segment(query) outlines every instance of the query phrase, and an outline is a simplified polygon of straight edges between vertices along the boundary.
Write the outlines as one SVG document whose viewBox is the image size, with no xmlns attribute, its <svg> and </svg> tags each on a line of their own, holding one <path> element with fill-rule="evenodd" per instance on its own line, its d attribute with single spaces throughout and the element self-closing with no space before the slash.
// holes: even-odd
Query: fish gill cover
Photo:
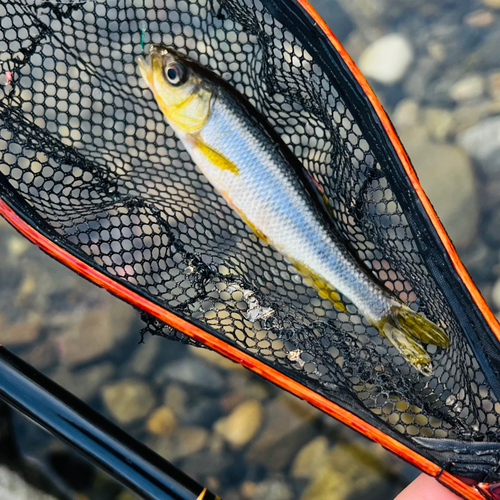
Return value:
<svg viewBox="0 0 500 500">
<path fill-rule="evenodd" d="M 454 269 L 370 103 L 337 52 L 315 28 L 298 4 L 269 0 L 188 1 L 184 0 L 76 2 L 4 0 L 0 6 L 0 188 L 1 197 L 38 231 L 81 260 L 151 300 L 336 403 L 452 473 L 488 481 L 500 480 L 499 462 L 500 390 L 498 374 L 500 351 L 497 340 Z M 451 339 L 450 348 L 427 347 L 433 363 L 433 375 L 424 376 L 408 364 L 344 296 L 342 309 L 320 297 L 282 255 L 256 237 L 200 173 L 168 125 L 137 69 L 136 60 L 144 44 L 159 43 L 176 48 L 222 77 L 260 111 L 325 193 L 332 211 L 334 229 L 373 276 L 399 298 L 441 327 Z M 186 342 L 195 341 L 144 313 L 148 331 Z"/>
</svg>

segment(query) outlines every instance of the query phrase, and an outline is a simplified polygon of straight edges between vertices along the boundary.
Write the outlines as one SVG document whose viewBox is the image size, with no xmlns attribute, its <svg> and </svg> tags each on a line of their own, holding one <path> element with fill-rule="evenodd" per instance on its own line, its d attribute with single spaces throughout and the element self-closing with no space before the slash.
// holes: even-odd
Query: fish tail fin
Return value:
<svg viewBox="0 0 500 500">
<path fill-rule="evenodd" d="M 377 325 L 379 331 L 398 351 L 407 360 L 419 371 L 425 375 L 431 375 L 433 371 L 431 360 L 429 355 L 421 344 L 431 344 L 442 348 L 446 348 L 450 346 L 450 342 L 449 338 L 443 330 L 434 323 L 412 310 L 407 306 L 402 303 L 392 307 L 390 315 L 384 320 Z"/>
</svg>

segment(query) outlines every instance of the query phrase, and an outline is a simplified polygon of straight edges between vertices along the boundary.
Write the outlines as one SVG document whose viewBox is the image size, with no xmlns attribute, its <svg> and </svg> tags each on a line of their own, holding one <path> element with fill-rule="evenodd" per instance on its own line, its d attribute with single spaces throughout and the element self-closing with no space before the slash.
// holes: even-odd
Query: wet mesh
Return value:
<svg viewBox="0 0 500 500">
<path fill-rule="evenodd" d="M 4 0 L 0 6 L 0 167 L 3 198 L 41 230 L 66 249 L 130 287 L 338 403 L 448 469 L 475 477 L 496 477 L 500 408 L 497 376 L 498 346 L 452 269 L 378 122 L 333 48 L 327 45 L 298 6 L 252 0 L 229 0 L 220 4 L 205 0 L 146 0 L 94 2 L 28 1 Z M 427 348 L 433 360 L 434 374 L 425 378 L 400 357 L 344 296 L 345 312 L 318 296 L 284 257 L 255 237 L 199 172 L 165 120 L 136 68 L 135 58 L 142 53 L 141 42 L 171 45 L 225 78 L 261 112 L 324 190 L 335 215 L 335 230 L 350 243 L 359 258 L 387 288 L 442 327 L 453 341 L 450 349 Z M 146 316 L 147 329 L 185 342 L 187 337 Z"/>
</svg>

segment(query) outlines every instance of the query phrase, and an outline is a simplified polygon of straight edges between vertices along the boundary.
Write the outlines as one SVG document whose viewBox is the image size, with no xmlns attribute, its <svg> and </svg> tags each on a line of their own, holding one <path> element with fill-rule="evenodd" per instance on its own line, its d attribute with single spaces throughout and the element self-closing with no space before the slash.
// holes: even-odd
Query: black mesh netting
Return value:
<svg viewBox="0 0 500 500">
<path fill-rule="evenodd" d="M 296 4 L 254 0 L 227 0 L 221 4 L 208 0 L 111 0 L 106 3 L 4 0 L 0 6 L 0 161 L 2 196 L 24 216 L 64 248 L 150 298 L 197 323 L 336 402 L 448 469 L 477 477 L 496 478 L 500 411 L 497 371 L 498 346 L 452 268 L 373 112 L 339 57 Z M 445 329 L 453 345 L 444 351 L 429 345 L 434 367 L 434 375 L 426 378 L 410 367 L 346 300 L 344 313 L 319 297 L 281 255 L 257 239 L 202 176 L 168 126 L 144 82 L 139 78 L 135 58 L 142 53 L 141 42 L 172 45 L 222 76 L 258 108 L 324 190 L 335 215 L 335 227 L 382 283 Z M 182 335 L 155 320 L 146 318 L 149 330 L 182 340 Z"/>
</svg>

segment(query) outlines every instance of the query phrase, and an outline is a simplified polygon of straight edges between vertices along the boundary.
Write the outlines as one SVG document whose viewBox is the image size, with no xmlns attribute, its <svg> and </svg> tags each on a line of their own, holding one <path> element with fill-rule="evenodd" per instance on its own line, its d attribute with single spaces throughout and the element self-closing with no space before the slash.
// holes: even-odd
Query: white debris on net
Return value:
<svg viewBox="0 0 500 500">
<path fill-rule="evenodd" d="M 303 352 L 303 350 L 297 348 L 297 349 L 291 351 L 287 353 L 287 356 L 290 361 L 295 362 L 302 368 L 305 364 L 305 360 L 302 360 L 301 355 Z"/>
<path fill-rule="evenodd" d="M 266 319 L 270 317 L 275 311 L 271 308 L 267 307 L 262 307 L 255 296 L 253 291 L 247 289 L 243 289 L 237 284 L 230 284 L 225 291 L 231 294 L 237 291 L 241 292 L 243 300 L 247 303 L 248 309 L 246 312 L 246 316 L 247 320 L 253 323 L 261 319 Z"/>
<path fill-rule="evenodd" d="M 6 467 L 0 465 L 0 498 L 3 500 L 57 500 L 54 496 L 41 492 L 25 482 L 21 477 Z"/>
</svg>

